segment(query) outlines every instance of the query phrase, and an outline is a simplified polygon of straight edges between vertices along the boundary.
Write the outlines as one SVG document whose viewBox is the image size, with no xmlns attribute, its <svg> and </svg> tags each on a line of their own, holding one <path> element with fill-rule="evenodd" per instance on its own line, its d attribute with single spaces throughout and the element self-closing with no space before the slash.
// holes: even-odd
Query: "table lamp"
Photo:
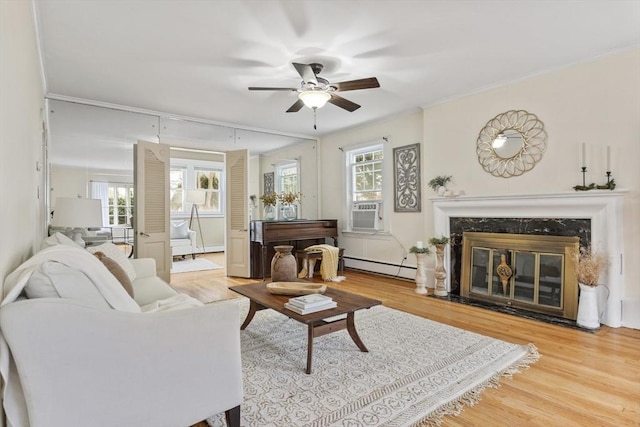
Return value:
<svg viewBox="0 0 640 427">
<path fill-rule="evenodd" d="M 57 198 L 52 219 L 51 225 L 58 227 L 65 227 L 71 231 L 73 240 L 83 248 L 86 244 L 82 238 L 82 234 L 87 228 L 94 227 L 100 227 L 103 225 L 101 200 L 97 199 L 69 198 Z"/>
</svg>

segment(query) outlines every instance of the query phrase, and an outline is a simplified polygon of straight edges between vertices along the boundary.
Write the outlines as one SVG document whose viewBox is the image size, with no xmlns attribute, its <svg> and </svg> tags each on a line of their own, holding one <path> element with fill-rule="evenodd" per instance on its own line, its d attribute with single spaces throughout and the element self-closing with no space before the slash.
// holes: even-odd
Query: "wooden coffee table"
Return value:
<svg viewBox="0 0 640 427">
<path fill-rule="evenodd" d="M 245 329 L 252 320 L 256 312 L 265 309 L 272 309 L 308 326 L 308 343 L 306 373 L 311 374 L 313 347 L 313 338 L 346 329 L 354 342 L 362 352 L 369 352 L 360 338 L 355 327 L 354 315 L 355 311 L 372 307 L 381 304 L 381 301 L 376 300 L 355 294 L 332 288 L 328 288 L 324 294 L 333 298 L 337 303 L 337 307 L 305 315 L 301 315 L 285 308 L 284 303 L 291 299 L 290 295 L 274 295 L 267 290 L 265 283 L 231 286 L 230 289 L 250 299 L 250 308 L 246 318 L 240 329 Z M 330 321 L 324 319 L 343 314 L 347 314 L 346 318 Z"/>
</svg>

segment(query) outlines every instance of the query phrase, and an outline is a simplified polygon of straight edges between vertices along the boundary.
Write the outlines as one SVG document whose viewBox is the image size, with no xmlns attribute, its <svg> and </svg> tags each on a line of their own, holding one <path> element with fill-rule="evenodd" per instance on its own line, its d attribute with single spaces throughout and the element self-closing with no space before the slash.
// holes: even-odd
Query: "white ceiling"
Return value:
<svg viewBox="0 0 640 427">
<path fill-rule="evenodd" d="M 640 46 L 640 0 L 533 1 L 529 0 L 448 0 L 444 1 L 374 0 L 120 0 L 34 0 L 48 95 L 55 99 L 80 99 L 247 127 L 313 137 L 370 122 L 595 58 L 609 53 Z M 321 75 L 333 82 L 377 76 L 381 88 L 346 92 L 340 94 L 363 107 L 351 113 L 329 104 L 317 112 L 318 130 L 313 130 L 313 112 L 306 108 L 296 113 L 284 112 L 296 99 L 296 92 L 248 92 L 247 86 L 297 87 L 301 79 L 290 63 L 320 62 L 326 66 Z"/>
</svg>

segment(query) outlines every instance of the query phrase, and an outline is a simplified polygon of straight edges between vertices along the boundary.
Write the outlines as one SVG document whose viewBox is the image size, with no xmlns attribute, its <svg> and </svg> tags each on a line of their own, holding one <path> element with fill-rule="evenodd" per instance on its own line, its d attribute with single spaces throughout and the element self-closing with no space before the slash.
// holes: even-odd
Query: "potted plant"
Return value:
<svg viewBox="0 0 640 427">
<path fill-rule="evenodd" d="M 433 237 L 430 239 L 429 240 L 429 244 L 433 246 L 442 245 L 446 245 L 448 244 L 450 240 L 448 237 L 443 236 L 439 238 Z"/>
<path fill-rule="evenodd" d="M 597 304 L 597 288 L 599 284 L 599 277 L 608 265 L 608 260 L 605 254 L 592 251 L 591 247 L 581 247 L 579 252 L 575 256 L 574 262 L 575 266 L 575 271 L 580 290 L 579 302 L 576 323 L 580 326 L 590 329 L 596 329 L 600 327 L 598 307 Z"/>
<path fill-rule="evenodd" d="M 415 292 L 419 294 L 427 294 L 426 283 L 427 283 L 426 270 L 425 260 L 427 255 L 431 253 L 430 249 L 428 247 L 424 247 L 423 242 L 419 241 L 416 245 L 410 248 L 409 252 L 415 254 L 417 263 L 415 282 L 416 282 L 416 287 Z"/>
<path fill-rule="evenodd" d="M 446 190 L 446 184 L 450 182 L 451 182 L 452 176 L 436 176 L 436 177 L 429 181 L 428 186 L 438 193 L 439 195 L 443 195 Z"/>
<path fill-rule="evenodd" d="M 417 254 L 429 254 L 431 253 L 430 249 L 426 247 L 420 248 L 416 246 L 412 246 L 409 251 L 410 253 Z"/>
<path fill-rule="evenodd" d="M 296 202 L 300 199 L 302 195 L 301 193 L 287 192 L 283 192 L 276 196 L 280 202 L 284 204 L 292 204 Z"/>
<path fill-rule="evenodd" d="M 264 205 L 263 215 L 263 219 L 267 221 L 271 221 L 275 219 L 275 206 L 278 200 L 278 195 L 275 193 L 271 193 L 269 194 L 263 194 L 260 198 Z"/>
<path fill-rule="evenodd" d="M 285 220 L 292 220 L 297 218 L 297 212 L 295 204 L 302 197 L 302 193 L 286 192 L 282 192 L 277 196 L 282 205 L 282 215 Z"/>
</svg>

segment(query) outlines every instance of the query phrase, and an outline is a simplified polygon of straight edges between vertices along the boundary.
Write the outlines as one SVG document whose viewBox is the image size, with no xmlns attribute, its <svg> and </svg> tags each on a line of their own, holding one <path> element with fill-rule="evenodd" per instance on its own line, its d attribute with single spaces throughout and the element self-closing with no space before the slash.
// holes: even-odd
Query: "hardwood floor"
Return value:
<svg viewBox="0 0 640 427">
<path fill-rule="evenodd" d="M 458 416 L 448 416 L 443 419 L 444 426 L 640 426 L 640 330 L 603 327 L 595 333 L 591 333 L 553 325 L 415 294 L 415 283 L 353 271 L 345 270 L 346 281 L 328 285 L 381 300 L 386 306 L 488 336 L 514 343 L 534 343 L 543 357 L 529 369 L 511 378 L 502 379 L 499 387 L 485 390 L 479 403 L 472 407 L 465 407 Z M 227 286 L 257 282 L 249 279 L 226 278 L 224 270 L 212 270 L 200 272 L 172 275 L 171 282 L 174 288 L 200 299 L 237 297 Z M 206 254 L 213 261 L 224 266 L 224 254 Z M 317 274 L 313 281 L 322 282 Z M 200 423 L 197 427 L 205 427 L 207 423 Z"/>
</svg>

